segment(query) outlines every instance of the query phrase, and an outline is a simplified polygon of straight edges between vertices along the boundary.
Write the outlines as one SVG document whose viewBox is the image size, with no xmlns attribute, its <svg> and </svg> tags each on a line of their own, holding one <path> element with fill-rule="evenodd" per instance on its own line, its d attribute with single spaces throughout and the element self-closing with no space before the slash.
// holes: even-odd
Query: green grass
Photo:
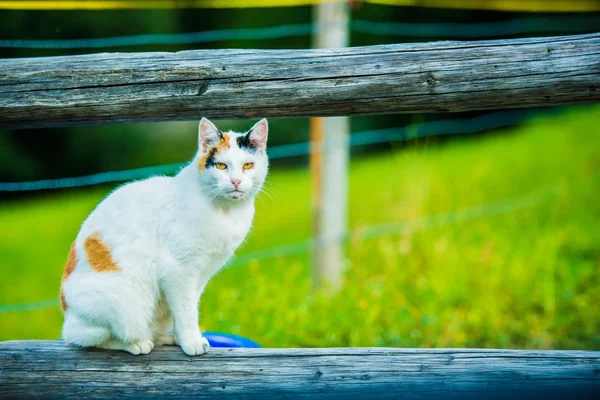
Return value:
<svg viewBox="0 0 600 400">
<path fill-rule="evenodd" d="M 240 334 L 272 347 L 323 346 L 493 347 L 500 348 L 600 348 L 600 107 L 577 108 L 565 114 L 536 120 L 519 128 L 482 138 L 469 137 L 438 144 L 429 140 L 384 154 L 351 160 L 349 219 L 352 231 L 347 247 L 347 264 L 344 287 L 333 299 L 311 294 L 309 254 L 273 257 L 227 268 L 210 282 L 201 303 L 201 326 L 207 329 Z M 36 301 L 56 296 L 66 254 L 82 220 L 109 189 L 99 188 L 59 194 L 22 202 L 0 204 L 1 235 L 0 248 L 3 279 L 0 284 L 0 305 Z M 254 229 L 239 254 L 307 239 L 311 233 L 310 180 L 306 168 L 291 171 L 273 170 L 268 190 L 276 195 L 274 201 L 264 195 L 258 202 Z M 0 314 L 0 339 L 59 338 L 62 316 L 57 306 L 48 309 Z M 369 225 L 396 222 L 369 231 Z"/>
</svg>

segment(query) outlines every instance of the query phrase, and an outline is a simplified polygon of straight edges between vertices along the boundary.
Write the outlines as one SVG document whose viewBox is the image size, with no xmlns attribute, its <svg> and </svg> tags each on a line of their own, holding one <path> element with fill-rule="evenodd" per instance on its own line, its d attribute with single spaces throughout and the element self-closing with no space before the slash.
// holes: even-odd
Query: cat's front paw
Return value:
<svg viewBox="0 0 600 400">
<path fill-rule="evenodd" d="M 210 345 L 207 339 L 201 336 L 200 336 L 190 340 L 182 340 L 180 344 L 182 349 L 187 355 L 192 356 L 201 355 L 206 353 L 210 349 Z"/>
</svg>

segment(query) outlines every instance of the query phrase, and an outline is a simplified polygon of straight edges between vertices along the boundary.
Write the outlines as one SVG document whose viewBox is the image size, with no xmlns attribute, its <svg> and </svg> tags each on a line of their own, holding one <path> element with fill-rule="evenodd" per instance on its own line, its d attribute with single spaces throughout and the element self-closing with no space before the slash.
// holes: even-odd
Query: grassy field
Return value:
<svg viewBox="0 0 600 400">
<path fill-rule="evenodd" d="M 339 294 L 330 299 L 311 294 L 309 254 L 281 255 L 249 261 L 245 254 L 310 238 L 310 182 L 306 169 L 271 171 L 269 188 L 274 200 L 264 195 L 258 201 L 254 230 L 239 253 L 238 262 L 221 272 L 209 285 L 201 303 L 203 328 L 243 335 L 271 347 L 334 346 L 375 346 L 600 349 L 600 107 L 588 107 L 537 120 L 521 127 L 481 138 L 461 138 L 439 145 L 425 141 L 408 148 L 352 160 L 350 180 L 350 233 L 345 283 Z M 36 200 L 0 204 L 0 249 L 3 278 L 0 284 L 0 305 L 38 301 L 56 297 L 65 257 L 82 220 L 110 188 L 96 188 L 44 196 Z M 62 319 L 58 306 L 39 310 L 0 313 L 0 339 L 59 338 Z"/>
</svg>

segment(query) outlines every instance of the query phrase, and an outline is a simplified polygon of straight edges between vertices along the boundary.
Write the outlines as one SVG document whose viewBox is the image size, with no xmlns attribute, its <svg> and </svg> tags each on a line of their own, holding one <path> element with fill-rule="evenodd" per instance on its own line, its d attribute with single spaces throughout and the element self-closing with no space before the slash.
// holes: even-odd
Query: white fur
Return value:
<svg viewBox="0 0 600 400">
<path fill-rule="evenodd" d="M 240 149 L 236 141 L 237 134 L 230 132 L 230 149 L 218 153 L 215 161 L 227 163 L 227 169 L 208 168 L 203 171 L 197 168 L 202 155 L 215 145 L 214 136 L 219 132 L 210 121 L 202 119 L 199 130 L 199 149 L 193 161 L 173 177 L 155 177 L 127 184 L 116 190 L 100 203 L 84 222 L 75 242 L 77 261 L 75 269 L 62 285 L 67 307 L 62 335 L 67 342 L 77 346 L 125 350 L 135 354 L 148 354 L 156 344 L 179 344 L 186 355 L 204 354 L 210 347 L 198 327 L 198 305 L 200 297 L 208 281 L 228 260 L 249 232 L 254 214 L 254 198 L 261 189 L 268 171 L 268 159 L 265 151 L 268 127 L 264 119 L 256 124 L 247 136 L 259 147 L 253 152 Z M 90 267 L 84 248 L 84 239 L 98 232 L 122 272 L 97 272 Z M 233 179 L 241 180 L 238 188 L 242 193 L 233 193 Z M 243 163 L 254 162 L 253 169 L 242 170 Z M 172 329 L 174 336 L 167 335 Z"/>
</svg>

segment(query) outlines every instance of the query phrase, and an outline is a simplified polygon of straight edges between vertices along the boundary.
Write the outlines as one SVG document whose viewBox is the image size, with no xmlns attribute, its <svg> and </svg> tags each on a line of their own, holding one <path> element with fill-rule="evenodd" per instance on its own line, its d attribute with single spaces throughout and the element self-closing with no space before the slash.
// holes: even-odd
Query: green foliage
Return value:
<svg viewBox="0 0 600 400">
<path fill-rule="evenodd" d="M 428 140 L 385 154 L 352 160 L 350 178 L 350 221 L 352 232 L 347 248 L 348 260 L 344 287 L 333 299 L 311 294 L 309 254 L 282 256 L 224 269 L 208 286 L 201 303 L 203 328 L 239 334 L 255 339 L 264 346 L 285 347 L 308 346 L 376 346 L 600 349 L 600 317 L 597 311 L 600 298 L 600 107 L 577 108 L 566 114 L 545 118 L 499 134 L 450 140 L 440 145 Z M 5 276 L 0 285 L 0 304 L 38 301 L 57 295 L 63 264 L 79 225 L 108 189 L 65 192 L 25 202 L 1 204 L 0 262 Z M 254 229 L 239 254 L 305 239 L 310 236 L 310 178 L 306 170 L 273 170 L 267 189 L 274 199 L 264 194 L 258 202 Z M 363 241 L 367 225 L 409 221 L 507 199 L 536 198 L 509 213 L 481 218 L 463 219 Z M 0 315 L 0 340 L 60 337 L 61 312 L 56 308 Z"/>
</svg>

